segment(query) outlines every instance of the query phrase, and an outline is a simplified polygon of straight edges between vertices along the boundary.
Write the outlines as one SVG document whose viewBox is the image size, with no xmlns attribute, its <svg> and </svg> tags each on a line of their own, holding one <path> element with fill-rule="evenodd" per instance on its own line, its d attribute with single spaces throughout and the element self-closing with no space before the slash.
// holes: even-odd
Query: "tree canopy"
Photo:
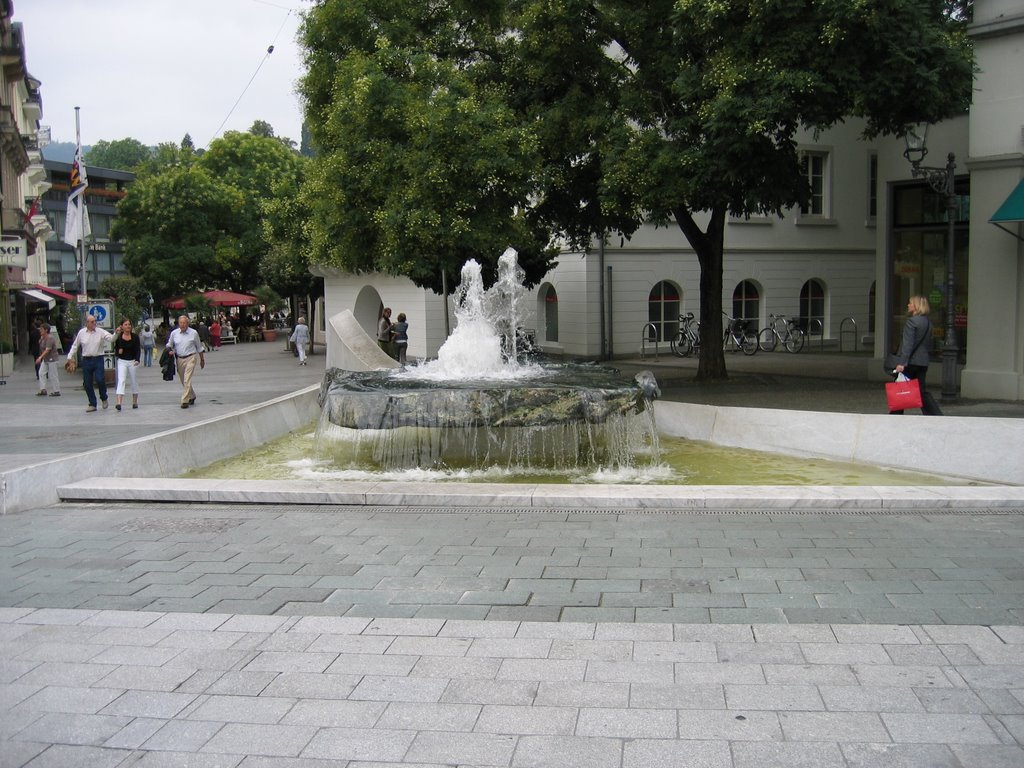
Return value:
<svg viewBox="0 0 1024 768">
<path fill-rule="evenodd" d="M 87 168 L 90 166 L 130 171 L 134 171 L 138 166 L 152 158 L 153 154 L 153 149 L 144 145 L 133 137 L 111 141 L 101 140 L 91 147 L 83 158 Z"/>
<path fill-rule="evenodd" d="M 303 159 L 275 139 L 228 131 L 201 155 L 194 155 L 184 143 L 179 150 L 172 145 L 161 145 L 170 164 L 162 168 L 153 168 L 135 181 L 120 204 L 112 235 L 125 241 L 125 263 L 130 273 L 139 277 L 161 297 L 214 287 L 245 292 L 260 282 L 259 266 L 269 247 L 262 235 L 264 207 L 277 196 L 296 197 Z"/>
<path fill-rule="evenodd" d="M 536 281 L 551 262 L 553 244 L 580 245 L 614 231 L 629 237 L 644 221 L 679 226 L 701 264 L 701 313 L 708 338 L 721 338 L 723 230 L 728 214 L 783 214 L 810 194 L 795 139 L 800 130 L 823 130 L 851 117 L 863 120 L 865 136 L 901 133 L 910 122 L 945 119 L 968 106 L 974 65 L 961 14 L 948 12 L 968 4 L 946 0 L 878 0 L 805 2 L 801 0 L 653 0 L 639 5 L 631 0 L 447 0 L 426 4 L 411 0 L 356 0 L 319 3 L 306 16 L 303 33 L 308 73 L 301 85 L 316 152 L 303 196 L 312 213 L 308 229 L 313 260 L 354 271 L 381 269 L 435 288 L 440 270 L 453 270 L 469 256 L 494 258 L 508 243 L 527 254 L 527 274 Z M 707 343 L 702 349 L 697 378 L 726 376 L 721 347 Z"/>
</svg>

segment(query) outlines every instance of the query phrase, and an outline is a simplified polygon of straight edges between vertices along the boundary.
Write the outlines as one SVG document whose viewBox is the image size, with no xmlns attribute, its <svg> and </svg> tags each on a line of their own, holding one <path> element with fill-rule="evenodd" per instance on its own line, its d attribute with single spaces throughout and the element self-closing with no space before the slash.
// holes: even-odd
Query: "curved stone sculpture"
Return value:
<svg viewBox="0 0 1024 768">
<path fill-rule="evenodd" d="M 328 355 L 327 364 L 329 368 L 337 368 L 347 371 L 363 371 L 386 370 L 400 367 L 398 362 L 381 350 L 376 340 L 369 335 L 358 322 L 350 310 L 346 309 L 330 318 L 328 324 Z"/>
</svg>

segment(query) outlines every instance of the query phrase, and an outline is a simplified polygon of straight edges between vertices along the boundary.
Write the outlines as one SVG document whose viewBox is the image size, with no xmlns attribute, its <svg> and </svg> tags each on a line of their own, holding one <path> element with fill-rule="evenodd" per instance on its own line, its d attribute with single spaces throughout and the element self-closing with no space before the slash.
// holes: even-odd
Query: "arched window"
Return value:
<svg viewBox="0 0 1024 768">
<path fill-rule="evenodd" d="M 756 331 L 759 327 L 760 296 L 756 284 L 749 280 L 739 282 L 734 290 L 732 300 L 732 314 L 734 318 L 748 320 L 747 329 Z"/>
<path fill-rule="evenodd" d="M 652 337 L 649 327 L 647 332 L 649 340 L 668 341 L 674 337 L 678 329 L 678 320 L 680 312 L 680 294 L 678 288 L 668 281 L 661 281 L 654 286 L 649 295 L 648 321 L 655 326 L 657 337 Z"/>
<path fill-rule="evenodd" d="M 545 339 L 548 342 L 558 342 L 559 336 L 558 299 L 557 293 L 553 286 L 549 284 L 543 289 L 542 294 L 544 305 L 543 315 L 544 317 Z"/>
<path fill-rule="evenodd" d="M 799 302 L 800 310 L 800 326 L 809 334 L 824 334 L 825 328 L 825 289 L 822 283 L 816 279 L 812 279 L 805 282 L 801 289 Z"/>
</svg>

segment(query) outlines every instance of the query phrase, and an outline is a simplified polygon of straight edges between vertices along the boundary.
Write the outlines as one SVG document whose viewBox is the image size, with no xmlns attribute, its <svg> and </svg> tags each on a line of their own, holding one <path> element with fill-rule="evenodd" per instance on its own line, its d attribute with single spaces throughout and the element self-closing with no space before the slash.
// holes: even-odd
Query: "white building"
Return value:
<svg viewBox="0 0 1024 768">
<path fill-rule="evenodd" d="M 946 306 L 947 197 L 912 175 L 902 139 L 860 140 L 860 126 L 854 120 L 816 137 L 802 136 L 800 146 L 814 194 L 809 210 L 792 210 L 783 218 L 732 219 L 726 224 L 722 303 L 725 311 L 764 328 L 770 312 L 798 318 L 809 332 L 812 351 L 823 342 L 833 349 L 874 351 L 865 371 L 882 376 L 879 361 L 899 339 L 907 297 L 920 292 L 933 303 L 933 387 L 937 390 Z M 1020 220 L 1024 218 L 1024 17 L 1019 0 L 976 0 L 972 33 L 979 70 L 971 112 L 931 128 L 925 165 L 944 167 L 948 153 L 955 154 L 955 287 L 953 301 L 961 394 L 971 398 L 1024 399 L 1024 263 Z M 699 312 L 699 264 L 678 227 L 658 228 L 647 226 L 627 241 L 615 237 L 602 249 L 564 254 L 534 291 L 534 315 L 526 320 L 546 353 L 585 358 L 635 356 L 657 337 L 666 351 L 681 312 Z M 407 314 L 410 324 L 409 358 L 432 357 L 446 337 L 450 323 L 442 297 L 415 287 L 410 281 L 378 275 L 350 275 L 324 271 L 327 317 L 348 308 L 372 337 L 383 305 Z M 988 221 L 1002 205 L 1009 212 L 1000 229 Z M 1016 192 L 1021 198 L 1019 213 L 1005 201 Z"/>
</svg>

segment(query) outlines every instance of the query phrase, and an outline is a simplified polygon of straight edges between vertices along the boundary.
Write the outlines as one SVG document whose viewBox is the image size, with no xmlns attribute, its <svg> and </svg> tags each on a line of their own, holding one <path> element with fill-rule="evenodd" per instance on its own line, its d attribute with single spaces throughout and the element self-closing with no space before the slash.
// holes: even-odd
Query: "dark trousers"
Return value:
<svg viewBox="0 0 1024 768">
<path fill-rule="evenodd" d="M 926 388 L 926 377 L 928 366 L 907 365 L 903 372 L 909 379 L 918 380 L 922 399 L 922 414 L 927 415 L 943 415 L 939 406 L 931 394 Z M 901 410 L 899 411 L 893 411 L 894 414 L 902 414 L 905 412 Z"/>
<path fill-rule="evenodd" d="M 108 397 L 105 379 L 104 360 L 102 356 L 82 357 L 82 374 L 84 387 L 90 406 L 97 407 L 96 388 L 98 387 L 100 400 L 107 401 Z"/>
</svg>

